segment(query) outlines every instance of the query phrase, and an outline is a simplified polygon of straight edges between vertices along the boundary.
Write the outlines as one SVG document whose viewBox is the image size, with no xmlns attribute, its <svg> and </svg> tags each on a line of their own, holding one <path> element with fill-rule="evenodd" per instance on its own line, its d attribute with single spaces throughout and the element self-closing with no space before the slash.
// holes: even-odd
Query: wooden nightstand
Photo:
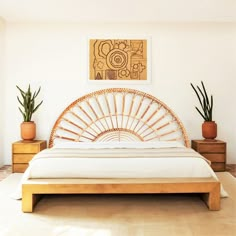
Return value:
<svg viewBox="0 0 236 236">
<path fill-rule="evenodd" d="M 33 156 L 39 152 L 47 147 L 47 145 L 46 140 L 35 140 L 31 142 L 18 141 L 12 144 L 12 172 L 15 172 L 22 173 L 25 171 L 28 166 L 29 161 L 33 158 Z"/>
<path fill-rule="evenodd" d="M 206 140 L 192 140 L 192 148 L 209 160 L 211 161 L 211 166 L 214 171 L 225 171 L 226 161 L 226 142 L 225 142 L 218 140 L 214 140 L 210 141 Z"/>
</svg>

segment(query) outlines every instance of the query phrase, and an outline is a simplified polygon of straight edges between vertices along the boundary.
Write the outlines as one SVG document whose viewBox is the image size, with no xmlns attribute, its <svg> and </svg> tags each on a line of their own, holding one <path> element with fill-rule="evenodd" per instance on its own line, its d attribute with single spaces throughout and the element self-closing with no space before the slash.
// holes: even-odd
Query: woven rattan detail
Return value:
<svg viewBox="0 0 236 236">
<path fill-rule="evenodd" d="M 76 100 L 67 107 L 58 118 L 54 125 L 50 136 L 49 147 L 51 147 L 56 143 L 62 141 L 88 142 L 101 141 L 99 142 L 126 141 L 167 141 L 176 140 L 182 142 L 185 146 L 189 147 L 189 141 L 184 126 L 178 118 L 170 108 L 160 100 L 149 94 L 136 90 L 124 88 L 111 88 L 97 91 L 86 95 Z"/>
</svg>

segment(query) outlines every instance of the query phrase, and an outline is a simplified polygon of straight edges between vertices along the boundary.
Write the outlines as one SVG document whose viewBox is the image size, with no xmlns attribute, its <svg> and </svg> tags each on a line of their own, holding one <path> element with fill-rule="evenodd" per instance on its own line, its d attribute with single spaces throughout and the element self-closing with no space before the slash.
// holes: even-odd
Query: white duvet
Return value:
<svg viewBox="0 0 236 236">
<path fill-rule="evenodd" d="M 28 179 L 39 178 L 207 178 L 212 177 L 217 178 L 206 159 L 192 149 L 188 148 L 177 142 L 139 143 L 62 143 L 50 149 L 46 149 L 37 154 L 31 161 L 28 168 L 22 177 L 22 182 Z M 228 196 L 222 187 L 221 196 Z M 17 199 L 21 195 L 18 190 Z"/>
</svg>

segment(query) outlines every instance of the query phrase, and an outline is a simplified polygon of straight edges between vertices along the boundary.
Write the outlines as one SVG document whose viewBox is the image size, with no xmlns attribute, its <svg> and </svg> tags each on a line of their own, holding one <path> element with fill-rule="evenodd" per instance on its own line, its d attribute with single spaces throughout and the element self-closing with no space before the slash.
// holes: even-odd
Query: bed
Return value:
<svg viewBox="0 0 236 236">
<path fill-rule="evenodd" d="M 22 179 L 22 212 L 32 212 L 36 204 L 44 194 L 115 194 L 162 193 L 199 193 L 210 210 L 220 210 L 221 184 L 205 159 L 189 147 L 189 141 L 185 128 L 179 119 L 169 107 L 158 99 L 151 95 L 138 90 L 123 88 L 113 88 L 96 91 L 77 99 L 66 108 L 57 119 L 52 129 L 49 141 L 49 148 L 37 154 L 31 162 Z"/>
</svg>

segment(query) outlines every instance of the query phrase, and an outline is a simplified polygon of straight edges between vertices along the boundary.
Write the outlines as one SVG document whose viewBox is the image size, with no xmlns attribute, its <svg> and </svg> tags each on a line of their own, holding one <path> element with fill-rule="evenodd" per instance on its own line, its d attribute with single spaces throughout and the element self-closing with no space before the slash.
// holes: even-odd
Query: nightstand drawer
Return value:
<svg viewBox="0 0 236 236">
<path fill-rule="evenodd" d="M 219 163 L 221 162 L 217 163 L 211 163 L 211 166 L 214 171 L 225 171 L 225 166 L 226 168 L 225 162 Z"/>
<path fill-rule="evenodd" d="M 12 170 L 15 174 L 15 172 L 20 173 L 24 173 L 28 166 L 28 164 L 14 164 L 13 166 L 13 170 Z"/>
<path fill-rule="evenodd" d="M 225 162 L 225 160 L 226 158 L 224 153 L 215 153 L 213 154 L 209 153 L 202 153 L 201 155 L 203 156 L 212 162 Z"/>
<path fill-rule="evenodd" d="M 33 158 L 35 154 L 13 154 L 13 163 L 27 163 Z"/>
<path fill-rule="evenodd" d="M 199 153 L 200 152 L 201 154 L 201 152 L 205 153 L 203 152 L 210 153 L 225 153 L 225 145 L 223 144 L 217 144 L 211 143 L 210 145 L 208 144 L 200 144 L 197 149 Z"/>
<path fill-rule="evenodd" d="M 27 144 L 29 145 L 22 144 L 20 145 L 17 144 L 13 145 L 13 153 L 36 153 L 40 151 L 40 146 L 38 145 L 31 145 Z"/>
</svg>

